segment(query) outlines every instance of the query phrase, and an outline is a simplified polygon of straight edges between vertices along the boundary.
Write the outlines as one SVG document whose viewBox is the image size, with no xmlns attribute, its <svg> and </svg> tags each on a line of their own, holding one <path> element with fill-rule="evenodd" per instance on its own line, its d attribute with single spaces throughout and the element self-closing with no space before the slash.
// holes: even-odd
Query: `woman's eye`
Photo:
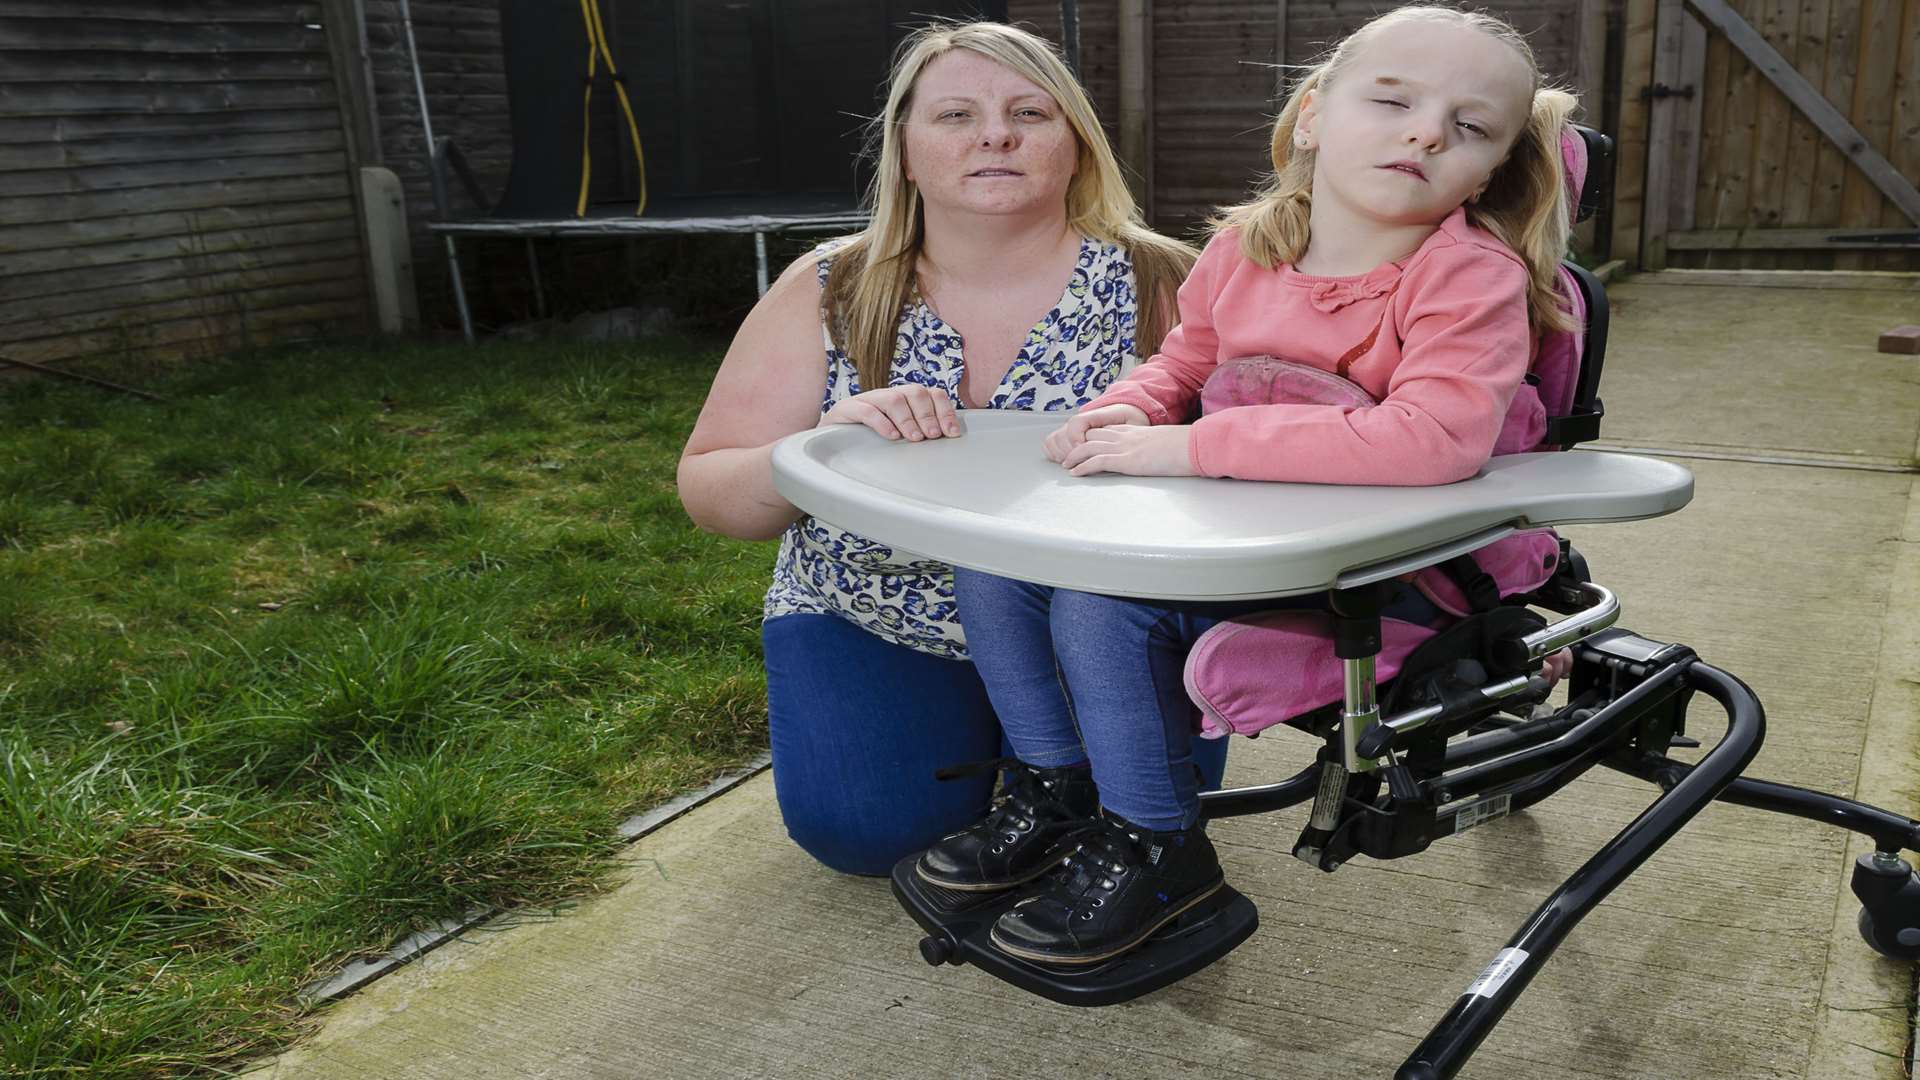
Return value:
<svg viewBox="0 0 1920 1080">
<path fill-rule="evenodd" d="M 949 110 L 940 113 L 938 118 L 943 120 L 964 118 L 967 114 L 963 111 L 959 110 Z"/>
</svg>

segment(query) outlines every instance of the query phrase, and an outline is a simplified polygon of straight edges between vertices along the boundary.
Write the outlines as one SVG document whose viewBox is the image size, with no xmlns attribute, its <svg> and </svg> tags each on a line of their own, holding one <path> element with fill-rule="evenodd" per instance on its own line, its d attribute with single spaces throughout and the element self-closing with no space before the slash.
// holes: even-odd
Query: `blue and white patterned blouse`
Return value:
<svg viewBox="0 0 1920 1080">
<path fill-rule="evenodd" d="M 886 640 L 938 656 L 964 660 L 968 655 L 957 615 L 950 567 L 804 515 L 784 533 L 764 609 L 765 619 L 802 612 L 843 617 Z M 1074 272 L 1059 302 L 1029 332 L 1009 371 L 986 403 L 990 409 L 1070 411 L 1095 398 L 1135 362 L 1135 281 L 1131 260 L 1121 247 L 1083 239 Z M 917 295 L 902 315 L 889 385 L 916 383 L 944 390 L 961 409 L 962 341 Z M 861 390 L 854 365 L 822 326 L 828 377 L 821 412 Z M 845 241 L 835 241 L 817 250 L 819 279 L 824 286 L 834 253 Z"/>
</svg>

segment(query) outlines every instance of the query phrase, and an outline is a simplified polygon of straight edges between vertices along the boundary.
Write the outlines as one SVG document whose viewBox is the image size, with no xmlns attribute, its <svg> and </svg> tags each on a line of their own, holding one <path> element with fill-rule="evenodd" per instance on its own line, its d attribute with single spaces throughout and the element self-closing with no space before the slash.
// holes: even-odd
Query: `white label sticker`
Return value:
<svg viewBox="0 0 1920 1080">
<path fill-rule="evenodd" d="M 1509 812 L 1512 799 L 1511 794 L 1503 794 L 1462 806 L 1455 818 L 1454 834 L 1456 835 L 1479 824 L 1504 816 Z"/>
<path fill-rule="evenodd" d="M 1492 998 L 1530 955 L 1521 949 L 1506 948 L 1501 950 L 1491 962 L 1467 989 L 1464 996 L 1478 996 Z"/>
</svg>

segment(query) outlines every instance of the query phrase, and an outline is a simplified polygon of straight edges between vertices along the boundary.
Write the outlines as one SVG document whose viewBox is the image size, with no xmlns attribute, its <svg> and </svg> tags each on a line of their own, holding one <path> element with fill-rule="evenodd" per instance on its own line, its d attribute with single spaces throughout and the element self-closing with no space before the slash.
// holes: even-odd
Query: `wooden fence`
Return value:
<svg viewBox="0 0 1920 1080">
<path fill-rule="evenodd" d="M 79 356 L 213 353 L 293 334 L 361 329 L 368 316 L 367 280 L 347 134 L 320 0 L 8 0 L 0 9 L 0 356 L 45 363 Z"/>
<path fill-rule="evenodd" d="M 1621 126 L 1624 155 L 1613 241 L 1614 253 L 1653 266 L 1725 269 L 1920 270 L 1920 89 L 1920 0 L 1629 0 L 1625 40 Z"/>
<path fill-rule="evenodd" d="M 1157 0 L 1082 0 L 1078 6 L 1077 50 L 1083 78 L 1123 159 L 1137 174 L 1151 220 L 1162 229 L 1194 227 L 1216 206 L 1241 200 L 1268 167 L 1267 134 L 1279 105 L 1287 65 L 1307 64 L 1338 39 L 1391 5 L 1365 0 Z M 1606 31 L 1606 0 L 1535 0 L 1481 4 L 1526 32 L 1548 77 L 1579 90 L 1594 124 L 1602 120 Z M 1061 42 L 1067 39 L 1060 3 L 1043 0 L 1010 0 L 1009 16 Z"/>
</svg>

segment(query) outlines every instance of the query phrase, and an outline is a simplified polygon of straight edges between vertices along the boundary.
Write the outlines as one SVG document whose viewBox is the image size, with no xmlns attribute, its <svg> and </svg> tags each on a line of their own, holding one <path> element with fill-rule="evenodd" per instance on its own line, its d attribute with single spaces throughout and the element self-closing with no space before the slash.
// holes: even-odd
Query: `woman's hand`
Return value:
<svg viewBox="0 0 1920 1080">
<path fill-rule="evenodd" d="M 962 435 L 953 402 L 947 394 L 922 385 L 909 383 L 870 390 L 841 400 L 822 416 L 818 426 L 838 424 L 862 424 L 890 440 L 906 439 L 912 441 Z"/>
<path fill-rule="evenodd" d="M 1064 425 L 1047 436 L 1043 444 L 1044 451 L 1050 460 L 1064 464 L 1068 454 L 1086 440 L 1089 431 L 1108 426 L 1126 424 L 1145 426 L 1151 423 L 1146 413 L 1136 406 L 1116 404 L 1074 414 Z"/>
<path fill-rule="evenodd" d="M 1122 423 L 1093 429 L 1086 433 L 1084 441 L 1069 451 L 1059 462 L 1076 477 L 1105 472 L 1142 476 L 1178 476 L 1195 475 L 1189 452 L 1190 425 L 1148 426 Z"/>
</svg>

